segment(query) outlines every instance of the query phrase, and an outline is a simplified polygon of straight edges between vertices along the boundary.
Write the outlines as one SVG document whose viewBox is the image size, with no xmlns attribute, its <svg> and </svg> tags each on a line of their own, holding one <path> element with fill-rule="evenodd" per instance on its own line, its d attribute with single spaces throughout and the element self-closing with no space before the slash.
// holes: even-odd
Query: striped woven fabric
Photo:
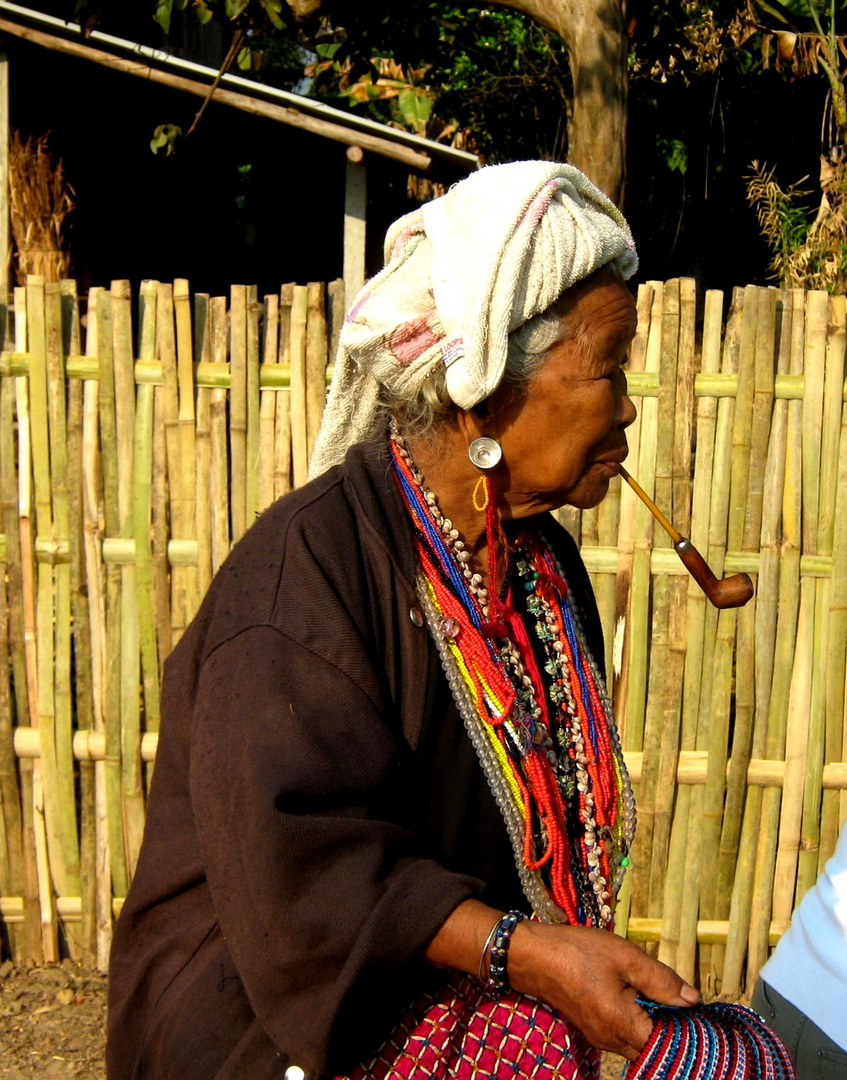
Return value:
<svg viewBox="0 0 847 1080">
<path fill-rule="evenodd" d="M 654 1022 L 652 1034 L 638 1058 L 625 1069 L 624 1080 L 795 1080 L 794 1067 L 782 1042 L 755 1012 L 737 1004 L 718 1002 L 685 1009 L 679 1009 L 639 999 L 639 1003 L 647 1010 Z"/>
</svg>

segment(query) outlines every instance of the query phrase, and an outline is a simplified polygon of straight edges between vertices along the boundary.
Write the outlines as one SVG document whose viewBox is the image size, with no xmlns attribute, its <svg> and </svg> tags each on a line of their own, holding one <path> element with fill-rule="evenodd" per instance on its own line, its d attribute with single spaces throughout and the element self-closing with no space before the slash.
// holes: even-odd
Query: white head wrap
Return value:
<svg viewBox="0 0 847 1080">
<path fill-rule="evenodd" d="M 385 238 L 385 268 L 360 291 L 342 327 L 332 386 L 309 470 L 313 478 L 344 459 L 348 447 L 374 434 L 381 385 L 411 400 L 438 364 L 444 363 L 448 394 L 461 409 L 469 409 L 492 394 L 502 378 L 507 359 L 508 335 L 524 322 L 548 309 L 567 289 L 608 263 L 616 263 L 625 279 L 637 270 L 637 258 L 630 230 L 618 209 L 576 167 L 552 162 L 520 162 L 483 168 L 454 186 L 446 195 L 395 222 Z"/>
</svg>

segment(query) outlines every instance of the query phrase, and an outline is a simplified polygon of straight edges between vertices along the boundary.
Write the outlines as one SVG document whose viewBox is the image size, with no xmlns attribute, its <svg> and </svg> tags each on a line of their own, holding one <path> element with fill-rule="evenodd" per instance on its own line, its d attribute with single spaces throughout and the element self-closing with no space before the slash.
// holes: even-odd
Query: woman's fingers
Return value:
<svg viewBox="0 0 847 1080">
<path fill-rule="evenodd" d="M 678 1006 L 689 1006 L 699 1003 L 701 996 L 698 990 L 686 982 L 672 969 L 666 965 L 649 957 L 635 946 L 630 946 L 634 951 L 631 955 L 633 963 L 629 976 L 631 984 L 645 997 L 663 1004 Z"/>
<path fill-rule="evenodd" d="M 636 992 L 663 1003 L 681 1006 L 693 1004 L 699 1000 L 699 994 L 667 966 L 649 957 L 631 943 L 606 931 L 586 928 L 545 926 L 535 923 L 523 923 L 516 929 L 509 956 L 510 981 L 515 988 L 546 1000 L 578 1027 L 594 1046 L 620 1054 L 630 1059 L 637 1057 L 652 1032 L 652 1021 L 636 1001 Z"/>
</svg>

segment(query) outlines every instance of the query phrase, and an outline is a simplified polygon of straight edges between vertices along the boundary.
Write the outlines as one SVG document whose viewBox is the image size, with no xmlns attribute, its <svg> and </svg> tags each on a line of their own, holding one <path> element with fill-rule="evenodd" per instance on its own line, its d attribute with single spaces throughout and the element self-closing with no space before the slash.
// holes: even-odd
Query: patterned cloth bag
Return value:
<svg viewBox="0 0 847 1080">
<path fill-rule="evenodd" d="M 598 1080 L 601 1056 L 573 1026 L 559 1016 L 556 1011 L 536 999 L 511 991 L 495 997 L 470 976 L 454 973 L 438 992 L 422 994 L 413 1004 L 375 1055 L 342 1080 L 511 1080 L 519 1077 L 534 1080 Z"/>
</svg>

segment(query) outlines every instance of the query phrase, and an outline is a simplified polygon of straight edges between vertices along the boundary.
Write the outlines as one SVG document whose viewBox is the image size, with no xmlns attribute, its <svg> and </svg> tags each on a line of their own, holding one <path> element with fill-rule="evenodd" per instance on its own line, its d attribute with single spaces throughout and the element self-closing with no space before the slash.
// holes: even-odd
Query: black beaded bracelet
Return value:
<svg viewBox="0 0 847 1080">
<path fill-rule="evenodd" d="M 500 994 L 508 989 L 507 960 L 511 937 L 518 923 L 527 917 L 519 911 L 510 911 L 499 919 L 489 935 L 484 948 L 480 965 L 480 976 L 484 981 L 487 989 Z M 487 968 L 487 972 L 483 976 L 483 970 Z"/>
</svg>

